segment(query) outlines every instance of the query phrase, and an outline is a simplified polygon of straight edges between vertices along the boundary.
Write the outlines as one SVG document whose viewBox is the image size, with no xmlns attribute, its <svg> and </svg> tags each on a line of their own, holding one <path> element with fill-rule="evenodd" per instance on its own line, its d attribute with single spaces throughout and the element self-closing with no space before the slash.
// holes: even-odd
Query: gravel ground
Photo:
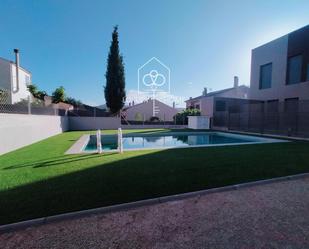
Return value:
<svg viewBox="0 0 309 249">
<path fill-rule="evenodd" d="M 39 249 L 66 248 L 64 249 L 97 248 L 156 248 L 160 249 L 167 248 L 226 248 L 263 248 L 267 249 L 274 248 L 309 248 L 309 178 L 302 179 L 258 186 L 197 197 L 179 201 L 174 201 L 162 204 L 138 208 L 133 210 L 102 215 L 95 215 L 87 217 L 48 224 L 38 227 L 31 227 L 24 230 L 0 235 L 0 249 L 7 249 L 12 248 Z"/>
</svg>

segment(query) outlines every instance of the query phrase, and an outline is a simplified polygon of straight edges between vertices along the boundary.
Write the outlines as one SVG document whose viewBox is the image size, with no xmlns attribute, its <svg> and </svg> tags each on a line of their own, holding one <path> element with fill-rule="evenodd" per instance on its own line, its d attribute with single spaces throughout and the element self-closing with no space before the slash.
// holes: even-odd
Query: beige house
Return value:
<svg viewBox="0 0 309 249">
<path fill-rule="evenodd" d="M 248 87 L 244 85 L 238 86 L 238 77 L 234 76 L 234 87 L 208 93 L 207 92 L 207 88 L 205 88 L 201 96 L 195 97 L 185 101 L 186 103 L 186 107 L 189 108 L 193 108 L 198 109 L 201 111 L 201 115 L 206 116 L 213 117 L 215 97 L 235 98 L 240 99 L 247 99 L 249 91 L 249 87 Z"/>
<path fill-rule="evenodd" d="M 127 120 L 136 121 L 146 121 L 150 120 L 150 118 L 154 116 L 159 118 L 162 121 L 173 121 L 173 117 L 178 113 L 178 109 L 175 108 L 165 104 L 157 100 L 153 101 L 152 99 L 148 99 L 148 100 L 138 104 L 128 106 L 123 110 L 123 114 L 126 118 Z"/>
</svg>

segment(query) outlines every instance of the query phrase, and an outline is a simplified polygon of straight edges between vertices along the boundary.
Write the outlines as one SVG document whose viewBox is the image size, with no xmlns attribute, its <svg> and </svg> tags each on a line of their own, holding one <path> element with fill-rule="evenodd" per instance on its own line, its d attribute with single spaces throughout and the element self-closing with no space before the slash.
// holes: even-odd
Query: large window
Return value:
<svg viewBox="0 0 309 249">
<path fill-rule="evenodd" d="M 30 76 L 26 75 L 25 76 L 25 82 L 28 87 L 30 84 Z"/>
<path fill-rule="evenodd" d="M 259 87 L 260 89 L 264 89 L 271 88 L 272 78 L 272 63 L 267 64 L 263 65 L 260 68 L 260 76 Z"/>
<path fill-rule="evenodd" d="M 288 73 L 287 71 L 288 77 L 287 84 L 296 84 L 301 82 L 302 61 L 302 57 L 301 55 L 297 55 L 297 56 L 290 57 L 288 60 Z"/>
</svg>

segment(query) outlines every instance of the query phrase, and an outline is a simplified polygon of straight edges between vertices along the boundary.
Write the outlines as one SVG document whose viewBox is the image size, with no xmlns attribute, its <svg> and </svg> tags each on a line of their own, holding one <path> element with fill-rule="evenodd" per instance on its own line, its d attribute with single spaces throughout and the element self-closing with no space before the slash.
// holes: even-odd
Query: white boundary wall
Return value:
<svg viewBox="0 0 309 249">
<path fill-rule="evenodd" d="M 81 130 L 113 129 L 117 129 L 121 127 L 126 129 L 159 128 L 188 128 L 184 125 L 121 125 L 121 121 L 119 117 L 73 117 L 61 116 L 39 115 L 15 114 L 0 114 L 0 155 L 20 148 L 61 133 L 70 130 L 74 131 Z"/>
<path fill-rule="evenodd" d="M 210 129 L 210 118 L 207 116 L 189 116 L 188 119 L 188 128 L 193 129 Z"/>
<path fill-rule="evenodd" d="M 121 125 L 121 121 L 119 117 L 69 117 L 69 129 L 73 131 L 82 130 L 88 130 L 107 129 L 117 129 L 122 126 Z"/>
<path fill-rule="evenodd" d="M 68 117 L 62 116 L 36 115 L 14 114 L 0 114 L 0 155 L 5 153 L 22 147 L 44 139 L 62 132 L 68 130 Z"/>
</svg>

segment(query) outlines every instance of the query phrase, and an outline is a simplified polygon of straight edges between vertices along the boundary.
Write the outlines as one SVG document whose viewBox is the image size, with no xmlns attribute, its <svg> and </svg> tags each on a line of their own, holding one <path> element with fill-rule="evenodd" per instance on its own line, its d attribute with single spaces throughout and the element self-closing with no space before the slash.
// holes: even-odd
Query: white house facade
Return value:
<svg viewBox="0 0 309 249">
<path fill-rule="evenodd" d="M 11 104 L 17 103 L 23 99 L 27 99 L 30 95 L 29 90 L 28 92 L 27 86 L 31 84 L 31 78 L 32 76 L 30 72 L 23 68 L 19 64 L 19 51 L 16 49 L 14 49 L 15 55 L 15 62 L 1 58 L 0 59 L 0 89 L 4 90 L 4 91 L 8 92 L 8 103 Z"/>
</svg>

